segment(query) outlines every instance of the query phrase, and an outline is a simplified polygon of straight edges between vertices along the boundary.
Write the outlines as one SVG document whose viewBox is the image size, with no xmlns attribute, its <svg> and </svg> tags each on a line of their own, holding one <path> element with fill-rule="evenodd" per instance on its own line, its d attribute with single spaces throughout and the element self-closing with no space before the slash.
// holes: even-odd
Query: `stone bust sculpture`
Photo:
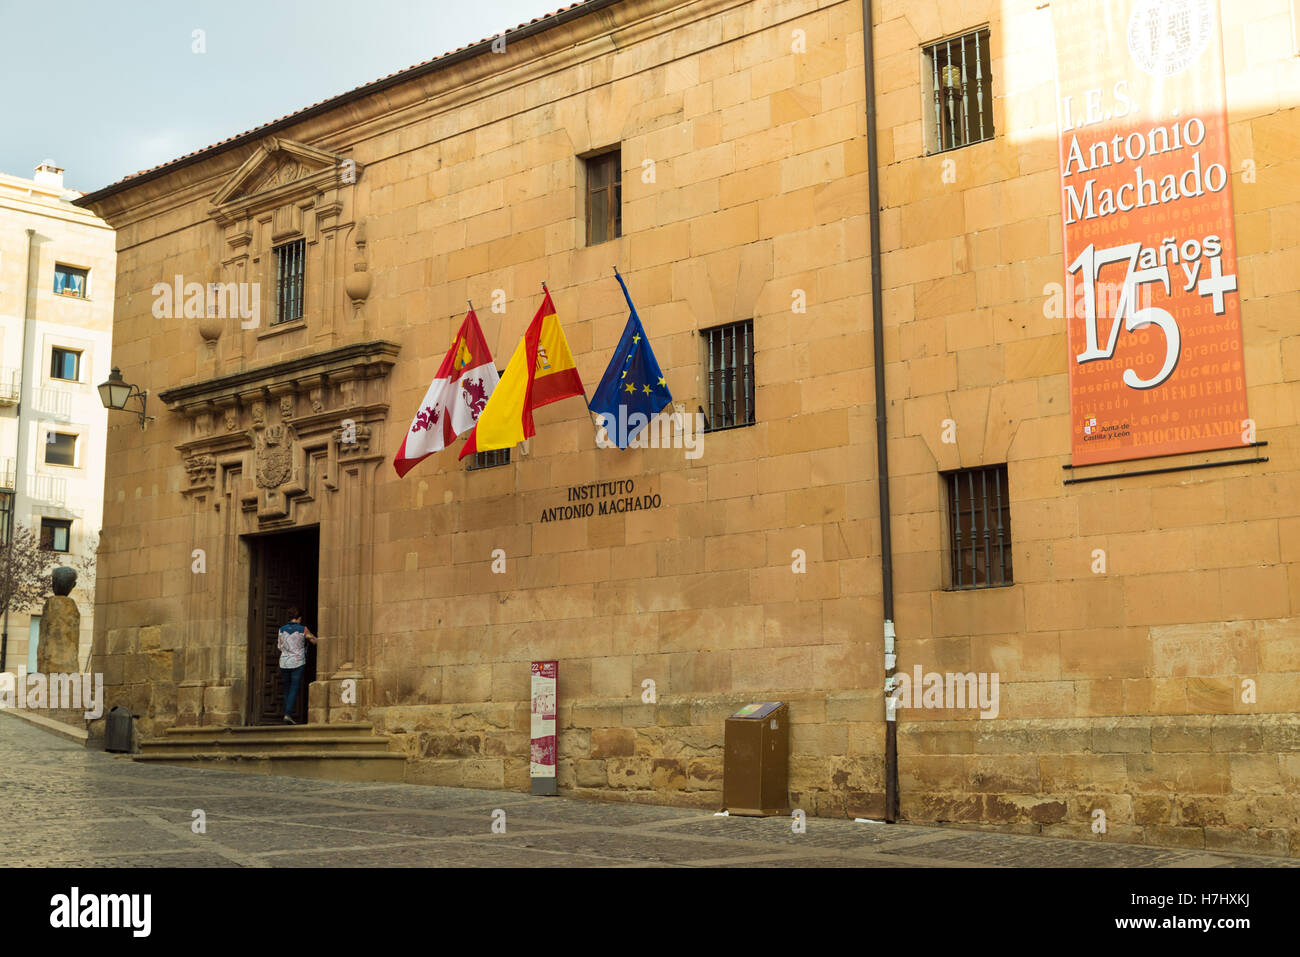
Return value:
<svg viewBox="0 0 1300 957">
<path fill-rule="evenodd" d="M 51 580 L 54 595 L 46 599 L 43 606 L 39 626 L 37 652 L 37 670 L 43 674 L 70 674 L 78 671 L 78 644 L 80 629 L 80 615 L 76 603 L 69 595 L 75 585 L 77 577 L 76 569 L 66 566 L 59 566 L 52 571 Z"/>
<path fill-rule="evenodd" d="M 76 570 L 67 566 L 59 566 L 52 571 L 52 586 L 55 596 L 68 596 L 75 586 L 77 578 Z"/>
</svg>

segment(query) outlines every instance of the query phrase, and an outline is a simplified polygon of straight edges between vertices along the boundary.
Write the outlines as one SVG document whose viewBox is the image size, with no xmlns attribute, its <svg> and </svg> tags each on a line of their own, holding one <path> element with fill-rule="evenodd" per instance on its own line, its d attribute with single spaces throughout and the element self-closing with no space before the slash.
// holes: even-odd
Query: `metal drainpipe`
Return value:
<svg viewBox="0 0 1300 957">
<path fill-rule="evenodd" d="M 6 541 L 12 543 L 21 479 L 21 464 L 23 431 L 22 414 L 22 400 L 26 382 L 26 332 L 33 305 L 32 294 L 32 258 L 35 230 L 29 227 L 26 231 L 27 237 L 27 269 L 24 296 L 24 308 L 20 339 L 19 391 L 16 412 L 17 439 L 16 443 L 14 489 L 7 518 Z M 0 635 L 0 675 L 7 670 L 9 605 L 7 601 L 4 612 L 2 631 Z M 11 560 L 5 562 L 5 577 L 12 575 Z"/>
<path fill-rule="evenodd" d="M 866 111 L 867 163 L 869 202 L 870 253 L 877 458 L 877 481 L 879 500 L 884 655 L 886 740 L 885 745 L 885 820 L 892 823 L 897 820 L 899 807 L 896 708 L 891 695 L 896 658 L 895 650 L 891 520 L 883 329 L 882 277 L 880 241 L 880 200 L 873 42 L 874 20 L 871 0 L 862 0 L 863 43 Z"/>
</svg>

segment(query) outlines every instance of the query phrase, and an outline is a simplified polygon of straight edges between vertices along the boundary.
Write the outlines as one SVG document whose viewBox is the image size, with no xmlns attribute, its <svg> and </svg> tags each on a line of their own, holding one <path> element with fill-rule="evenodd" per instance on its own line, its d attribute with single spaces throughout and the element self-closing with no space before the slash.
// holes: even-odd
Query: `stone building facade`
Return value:
<svg viewBox="0 0 1300 957">
<path fill-rule="evenodd" d="M 117 230 L 119 276 L 113 360 L 168 405 L 147 432 L 112 422 L 95 643 L 111 696 L 138 711 L 146 735 L 174 726 L 257 724 L 268 717 L 267 624 L 294 602 L 321 636 L 308 712 L 314 722 L 368 719 L 408 756 L 407 781 L 528 789 L 529 661 L 558 658 L 560 792 L 715 808 L 721 803 L 723 718 L 751 699 L 791 702 L 790 804 L 816 814 L 881 817 L 886 811 L 885 633 L 876 437 L 863 5 L 835 0 L 595 0 L 394 76 L 109 187 L 84 200 Z M 1289 15 L 1284 2 L 1223 10 L 1247 383 L 1267 461 L 1066 486 L 1070 425 L 1063 324 L 1044 312 L 1044 288 L 1063 274 L 1050 19 L 1030 0 L 874 4 L 883 317 L 897 670 L 997 673 L 999 712 L 904 710 L 897 725 L 900 816 L 1089 838 L 1300 852 L 1300 772 L 1296 423 L 1300 339 L 1282 317 L 1298 303 L 1295 106 L 1279 98 L 1298 61 L 1269 23 Z M 471 299 L 502 368 L 549 286 L 588 391 L 600 378 L 628 314 L 610 266 L 624 274 L 674 398 L 686 412 L 708 406 L 709 329 L 752 321 L 755 422 L 706 434 L 698 460 L 677 449 L 598 450 L 578 399 L 538 411 L 537 435 L 505 464 L 471 470 L 447 450 L 398 480 L 390 461 Z M 1006 588 L 957 590 L 947 578 L 946 472 L 1005 463 L 1014 579 Z M 942 156 L 927 147 L 926 45 L 987 27 L 993 136 Z M 621 236 L 589 244 L 586 161 L 619 148 Z M 543 522 L 578 486 L 628 480 L 660 506 L 627 513 Z M 232 283 L 252 296 L 185 312 L 158 287 Z M 285 316 L 276 284 L 287 255 L 302 257 L 302 317 Z M 1258 685 L 1254 704 L 1236 693 L 1243 678 Z M 1092 572 L 1095 548 L 1110 555 L 1105 575 Z"/>
<path fill-rule="evenodd" d="M 100 531 L 105 461 L 105 411 L 95 387 L 109 377 L 116 273 L 113 232 L 105 222 L 72 202 L 83 194 L 64 185 L 64 170 L 46 161 L 36 168 L 33 179 L 0 173 L 0 536 L 10 520 L 28 529 L 50 547 L 50 568 L 66 560 L 90 559 L 93 568 Z M 36 671 L 41 605 L 10 609 L 3 671 L 18 675 Z M 93 637 L 94 573 L 82 575 L 72 595 L 82 615 L 77 668 L 88 665 Z"/>
</svg>

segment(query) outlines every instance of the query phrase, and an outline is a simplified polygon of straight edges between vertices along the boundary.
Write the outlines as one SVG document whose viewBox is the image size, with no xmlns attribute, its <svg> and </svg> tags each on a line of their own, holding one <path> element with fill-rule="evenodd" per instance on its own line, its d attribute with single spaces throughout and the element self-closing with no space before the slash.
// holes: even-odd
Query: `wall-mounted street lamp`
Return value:
<svg viewBox="0 0 1300 957">
<path fill-rule="evenodd" d="M 112 370 L 109 379 L 97 387 L 103 404 L 109 410 L 126 410 L 127 404 L 131 399 L 139 399 L 138 414 L 142 431 L 146 429 L 148 422 L 156 417 L 146 415 L 146 407 L 148 392 L 140 390 L 136 385 L 127 383 L 123 380 L 119 368 L 115 366 Z"/>
</svg>

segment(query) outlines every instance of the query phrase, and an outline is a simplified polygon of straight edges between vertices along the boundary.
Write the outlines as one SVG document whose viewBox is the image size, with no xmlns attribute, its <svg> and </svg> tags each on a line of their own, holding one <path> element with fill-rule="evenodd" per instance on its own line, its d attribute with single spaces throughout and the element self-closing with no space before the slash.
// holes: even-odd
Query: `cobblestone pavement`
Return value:
<svg viewBox="0 0 1300 957">
<path fill-rule="evenodd" d="M 0 716 L 0 866 L 157 867 L 432 866 L 445 867 L 956 867 L 1113 866 L 1118 867 L 1243 866 L 1296 867 L 1300 862 L 1269 857 L 1051 839 L 920 826 L 870 824 L 809 817 L 805 834 L 793 834 L 790 818 L 727 818 L 696 810 L 533 797 L 520 793 L 406 785 L 348 783 L 138 764 L 125 757 L 90 751 L 10 716 Z M 493 810 L 506 812 L 506 834 L 491 833 Z M 191 832 L 194 810 L 206 814 L 206 834 Z"/>
</svg>

